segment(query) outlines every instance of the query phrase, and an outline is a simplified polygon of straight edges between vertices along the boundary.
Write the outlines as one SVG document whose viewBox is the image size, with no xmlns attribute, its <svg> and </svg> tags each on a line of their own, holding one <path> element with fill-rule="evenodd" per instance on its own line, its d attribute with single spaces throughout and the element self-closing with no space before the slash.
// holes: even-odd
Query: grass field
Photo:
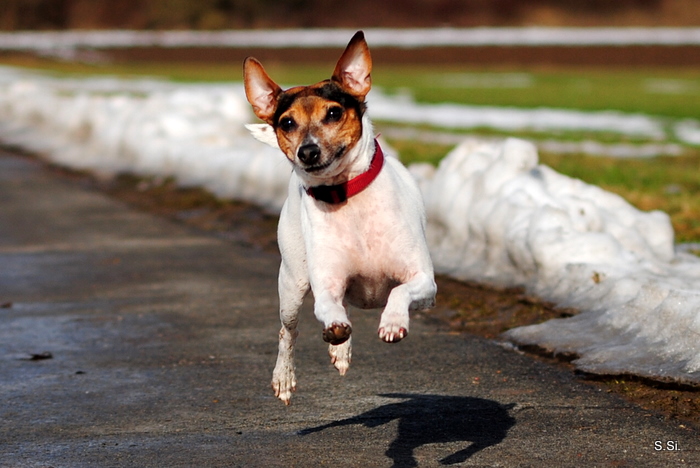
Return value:
<svg viewBox="0 0 700 468">
<path fill-rule="evenodd" d="M 589 110 L 609 110 L 681 118 L 697 118 L 700 114 L 700 67 L 692 68 L 618 69 L 585 68 L 489 69 L 472 69 L 446 65 L 440 66 L 405 66 L 390 65 L 379 67 L 373 71 L 373 83 L 390 93 L 408 91 L 419 101 L 465 103 L 477 105 L 525 107 L 546 107 Z M 238 81 L 242 80 L 242 64 L 198 63 L 148 63 L 88 64 L 64 62 L 25 56 L 0 56 L 0 63 L 73 75 L 107 74 L 128 77 L 156 77 L 185 82 L 215 82 Z M 266 66 L 267 71 L 277 82 L 292 85 L 312 83 L 327 78 L 332 70 L 328 64 L 303 66 L 273 63 Z"/>
<path fill-rule="evenodd" d="M 379 66 L 373 73 L 374 84 L 388 94 L 405 94 L 420 102 L 429 103 L 445 102 L 502 107 L 574 109 L 586 111 L 615 111 L 654 116 L 671 123 L 700 117 L 700 67 L 678 69 L 660 68 L 647 70 L 611 68 L 468 69 L 451 66 L 391 66 Z M 679 242 L 700 242 L 700 147 L 684 144 L 682 156 L 622 159 L 572 153 L 566 154 L 540 152 L 540 161 L 561 172 L 620 194 L 642 210 L 660 209 L 670 214 Z M 218 82 L 241 81 L 241 64 L 134 63 L 89 65 L 54 61 L 23 56 L 0 58 L 0 63 L 70 75 L 115 75 L 125 77 L 153 77 L 185 82 Z M 570 131 L 564 132 L 530 131 L 507 131 L 480 128 L 455 131 L 460 133 L 493 137 L 511 135 L 535 140 L 550 139 L 565 141 L 593 140 L 608 143 L 634 144 L 658 142 L 658 137 L 631 136 L 602 132 Z M 284 65 L 274 62 L 266 68 L 275 81 L 290 85 L 310 83 L 326 78 L 332 69 L 328 64 L 313 66 Z M 406 161 L 430 161 L 436 164 L 450 149 L 450 145 L 407 139 L 389 139 Z M 669 132 L 668 143 L 678 143 Z M 392 123 L 376 122 L 379 129 Z"/>
</svg>

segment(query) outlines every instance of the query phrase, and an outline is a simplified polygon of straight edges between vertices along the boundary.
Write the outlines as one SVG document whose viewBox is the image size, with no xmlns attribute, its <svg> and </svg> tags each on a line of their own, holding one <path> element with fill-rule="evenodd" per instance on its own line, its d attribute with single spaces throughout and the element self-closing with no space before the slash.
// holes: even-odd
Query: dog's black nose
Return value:
<svg viewBox="0 0 700 468">
<path fill-rule="evenodd" d="M 320 158 L 321 152 L 320 147 L 315 144 L 307 144 L 300 147 L 297 154 L 299 160 L 305 164 L 310 165 L 317 163 Z"/>
</svg>

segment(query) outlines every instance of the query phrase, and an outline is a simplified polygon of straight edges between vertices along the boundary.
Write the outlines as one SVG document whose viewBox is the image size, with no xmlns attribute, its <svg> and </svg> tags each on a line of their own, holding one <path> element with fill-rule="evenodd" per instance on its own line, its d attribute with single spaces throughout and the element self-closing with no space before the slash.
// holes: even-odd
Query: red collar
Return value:
<svg viewBox="0 0 700 468">
<path fill-rule="evenodd" d="M 305 191 L 313 198 L 331 204 L 337 204 L 342 203 L 351 197 L 359 193 L 369 186 L 374 181 L 381 170 L 384 160 L 384 156 L 379 144 L 375 139 L 375 152 L 372 161 L 368 170 L 352 179 L 341 184 L 329 186 L 325 185 L 310 187 Z"/>
</svg>

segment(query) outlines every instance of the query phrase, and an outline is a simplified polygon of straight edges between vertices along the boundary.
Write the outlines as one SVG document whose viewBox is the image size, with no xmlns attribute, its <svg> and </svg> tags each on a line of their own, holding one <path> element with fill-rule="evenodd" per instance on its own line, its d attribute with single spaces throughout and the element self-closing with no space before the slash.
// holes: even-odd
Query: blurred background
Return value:
<svg viewBox="0 0 700 468">
<path fill-rule="evenodd" d="M 4 0 L 0 14 L 0 30 L 62 29 L 207 29 L 297 27 L 423 27 L 524 26 L 533 25 L 556 26 L 691 26 L 700 24 L 700 11 L 697 0 L 404 0 L 399 2 L 391 0 L 355 0 L 351 2 L 340 2 L 328 0 L 37 0 Z"/>
<path fill-rule="evenodd" d="M 700 242 L 700 0 L 357 0 L 344 2 L 315 0 L 3 0 L 0 9 L 0 64 L 60 76 L 114 76 L 131 79 L 144 77 L 187 83 L 241 83 L 241 60 L 250 54 L 262 60 L 271 76 L 284 85 L 308 84 L 327 78 L 343 46 L 355 29 L 365 29 L 375 63 L 370 110 L 379 130 L 406 162 L 424 161 L 435 164 L 463 138 L 496 139 L 515 136 L 535 142 L 542 162 L 558 171 L 615 192 L 643 210 L 662 209 L 671 215 L 678 241 Z M 375 28 L 453 28 L 484 31 L 497 39 L 505 27 L 517 30 L 563 28 L 562 35 L 585 28 L 588 43 L 540 44 L 486 42 L 457 45 L 415 45 L 410 47 L 381 44 Z M 218 44 L 205 41 L 182 46 L 164 45 L 156 40 L 170 30 L 183 33 L 280 31 L 290 32 L 286 45 L 262 46 L 260 36 L 249 42 Z M 342 42 L 318 43 L 308 48 L 294 42 L 316 28 L 344 28 Z M 628 44 L 605 41 L 611 31 L 629 32 L 631 27 L 642 28 L 642 42 Z M 105 41 L 121 40 L 138 31 L 152 35 L 139 45 L 105 45 Z M 382 101 L 389 110 L 407 106 L 403 115 L 378 112 Z M 88 39 L 78 45 L 62 42 L 73 33 Z M 672 37 L 685 36 L 692 40 L 664 44 L 670 27 Z M 108 36 L 88 36 L 93 31 L 105 31 Z M 428 121 L 427 114 L 442 117 Z M 114 36 L 114 29 L 128 34 Z"/>
</svg>

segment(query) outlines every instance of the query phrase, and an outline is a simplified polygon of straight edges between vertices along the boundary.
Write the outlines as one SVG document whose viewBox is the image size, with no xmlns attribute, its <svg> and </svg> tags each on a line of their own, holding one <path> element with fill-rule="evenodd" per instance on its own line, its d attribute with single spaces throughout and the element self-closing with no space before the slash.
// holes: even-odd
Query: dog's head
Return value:
<svg viewBox="0 0 700 468">
<path fill-rule="evenodd" d="M 336 167 L 342 165 L 342 158 L 362 136 L 362 117 L 366 108 L 365 98 L 371 87 L 371 70 L 372 64 L 369 50 L 362 31 L 358 31 L 353 37 L 337 63 L 331 79 L 309 86 L 300 86 L 283 90 L 268 76 L 260 62 L 250 56 L 244 63 L 244 79 L 246 96 L 253 108 L 255 114 L 270 127 L 257 128 L 258 138 L 274 145 L 273 133 L 277 144 L 291 162 L 299 169 L 310 175 L 320 175 L 333 172 Z"/>
</svg>

